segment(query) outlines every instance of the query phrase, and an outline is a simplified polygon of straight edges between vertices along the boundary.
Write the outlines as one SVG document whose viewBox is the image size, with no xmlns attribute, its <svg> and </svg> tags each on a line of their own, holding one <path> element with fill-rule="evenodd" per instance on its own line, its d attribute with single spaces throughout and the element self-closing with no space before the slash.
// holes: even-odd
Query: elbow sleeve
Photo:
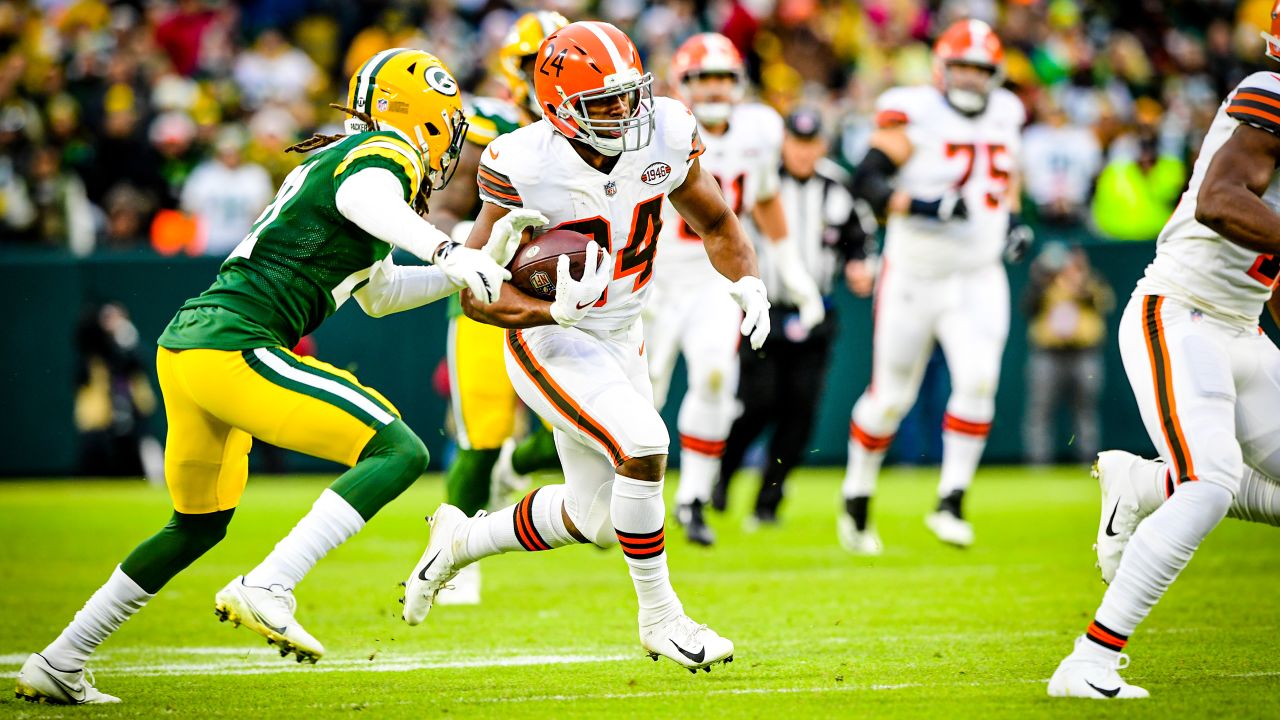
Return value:
<svg viewBox="0 0 1280 720">
<path fill-rule="evenodd" d="M 866 201 L 876 215 L 883 217 L 893 190 L 890 180 L 896 173 L 898 169 L 896 165 L 883 151 L 873 147 L 869 150 L 852 177 L 852 191 L 856 197 Z"/>
</svg>

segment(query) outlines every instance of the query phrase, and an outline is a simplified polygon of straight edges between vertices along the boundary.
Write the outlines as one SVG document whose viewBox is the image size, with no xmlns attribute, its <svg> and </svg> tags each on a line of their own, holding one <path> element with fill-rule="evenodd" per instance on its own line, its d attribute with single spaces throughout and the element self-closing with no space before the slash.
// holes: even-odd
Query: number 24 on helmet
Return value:
<svg viewBox="0 0 1280 720">
<path fill-rule="evenodd" d="M 652 140 L 654 129 L 654 113 L 652 91 L 653 75 L 645 72 L 635 45 L 621 30 L 606 22 L 583 21 L 569 24 L 547 37 L 540 46 L 534 74 L 534 85 L 538 100 L 548 121 L 567 138 L 587 144 L 603 155 L 612 156 L 646 147 Z M 605 104 L 620 97 L 625 101 L 626 111 L 621 117 L 593 118 L 588 113 L 587 104 Z"/>
</svg>

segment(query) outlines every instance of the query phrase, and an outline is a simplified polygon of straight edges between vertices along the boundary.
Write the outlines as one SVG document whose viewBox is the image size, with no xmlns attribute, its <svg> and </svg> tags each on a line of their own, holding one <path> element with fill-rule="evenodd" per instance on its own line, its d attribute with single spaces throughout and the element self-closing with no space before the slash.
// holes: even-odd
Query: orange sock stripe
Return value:
<svg viewBox="0 0 1280 720">
<path fill-rule="evenodd" d="M 514 512 L 514 520 L 516 524 L 517 538 L 525 549 L 529 551 L 542 551 L 551 549 L 549 545 L 537 530 L 533 516 L 533 510 L 534 498 L 541 488 L 536 488 L 522 499 L 517 505 Z"/>
<path fill-rule="evenodd" d="M 1124 648 L 1127 643 L 1128 638 L 1115 633 L 1095 620 L 1088 627 L 1086 633 L 1087 637 L 1097 643 L 1112 650 L 1120 650 Z"/>
<path fill-rule="evenodd" d="M 682 448 L 696 453 L 716 458 L 721 457 L 724 453 L 726 446 L 726 440 L 721 440 L 717 441 L 694 437 L 681 433 L 680 438 Z"/>
<path fill-rule="evenodd" d="M 945 412 L 942 425 L 944 430 L 984 438 L 989 436 L 992 424 L 991 422 L 977 422 L 965 420 Z"/>
<path fill-rule="evenodd" d="M 891 445 L 895 435 L 891 434 L 887 436 L 875 436 L 865 432 L 855 422 L 851 421 L 850 426 L 850 433 L 852 438 L 866 449 L 873 452 L 878 452 L 887 450 Z"/>
</svg>

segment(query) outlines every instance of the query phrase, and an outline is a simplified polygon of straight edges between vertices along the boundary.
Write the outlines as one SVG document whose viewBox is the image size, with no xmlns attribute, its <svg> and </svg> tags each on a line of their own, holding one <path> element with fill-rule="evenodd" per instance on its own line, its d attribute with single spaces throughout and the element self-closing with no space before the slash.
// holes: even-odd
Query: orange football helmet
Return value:
<svg viewBox="0 0 1280 720">
<path fill-rule="evenodd" d="M 546 37 L 539 49 L 534 75 L 535 92 L 546 119 L 567 138 L 587 144 L 602 154 L 611 156 L 645 147 L 652 141 L 655 121 L 652 92 L 653 75 L 645 72 L 635 45 L 622 31 L 609 23 L 594 21 L 582 21 L 569 24 Z M 589 115 L 586 105 L 621 98 L 626 107 L 617 117 L 595 118 Z"/>
<path fill-rule="evenodd" d="M 934 46 L 934 78 L 939 88 L 955 108 L 966 114 L 978 114 L 984 110 L 990 93 L 1002 83 L 1004 52 L 1002 44 L 991 27 L 981 20 L 969 19 L 955 22 L 940 35 Z M 991 74 L 981 91 L 958 87 L 949 79 L 950 69 L 954 64 L 987 69 Z"/>
<path fill-rule="evenodd" d="M 1280 0 L 1276 0 L 1271 13 L 1271 19 L 1270 32 L 1265 32 L 1261 33 L 1262 38 L 1266 41 L 1266 56 L 1274 60 L 1280 61 Z"/>
<path fill-rule="evenodd" d="M 672 58 L 669 70 L 670 84 L 680 99 L 688 105 L 697 119 L 705 125 L 717 125 L 728 120 L 734 104 L 740 102 L 745 94 L 746 76 L 745 64 L 738 50 L 728 38 L 718 33 L 701 33 L 691 37 L 678 48 Z M 734 88 L 727 102 L 719 98 L 703 98 L 695 85 L 698 78 L 710 75 L 731 76 L 734 80 Z"/>
</svg>

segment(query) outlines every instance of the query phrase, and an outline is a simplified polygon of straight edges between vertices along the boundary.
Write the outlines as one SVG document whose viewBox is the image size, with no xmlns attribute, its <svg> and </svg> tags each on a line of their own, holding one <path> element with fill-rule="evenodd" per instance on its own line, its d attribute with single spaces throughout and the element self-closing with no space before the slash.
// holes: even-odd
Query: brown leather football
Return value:
<svg viewBox="0 0 1280 720">
<path fill-rule="evenodd" d="M 511 284 L 529 295 L 552 301 L 555 296 L 558 256 L 565 255 L 570 256 L 570 275 L 576 280 L 581 280 L 583 273 L 587 245 L 592 239 L 575 231 L 566 229 L 555 229 L 521 245 L 508 268 L 512 272 Z"/>
</svg>

